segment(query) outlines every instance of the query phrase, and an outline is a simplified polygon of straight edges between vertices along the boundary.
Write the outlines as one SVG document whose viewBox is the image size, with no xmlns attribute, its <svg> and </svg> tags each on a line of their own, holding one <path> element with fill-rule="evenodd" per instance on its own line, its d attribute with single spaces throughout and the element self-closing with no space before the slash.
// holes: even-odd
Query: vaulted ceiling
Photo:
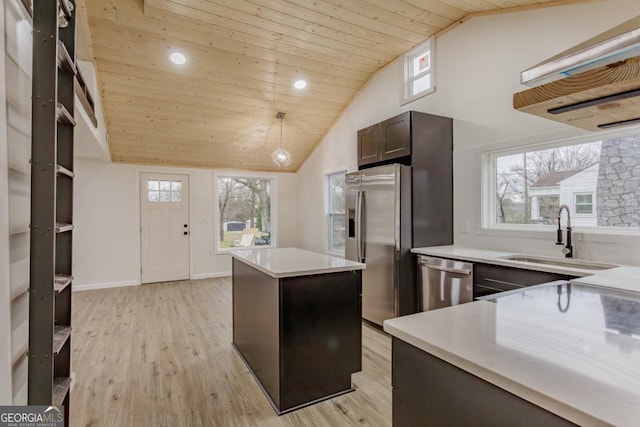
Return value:
<svg viewBox="0 0 640 427">
<path fill-rule="evenodd" d="M 276 112 L 284 112 L 282 145 L 293 155 L 293 163 L 283 170 L 296 171 L 353 98 L 375 72 L 424 40 L 475 15 L 580 2 L 589 0 L 166 0 L 78 0 L 79 11 L 86 13 L 92 51 L 97 69 L 113 161 L 127 163 L 241 169 L 262 171 L 279 170 L 271 161 L 271 152 L 280 145 L 280 120 L 276 119 Z M 187 56 L 184 66 L 169 62 L 169 54 L 177 51 Z M 307 80 L 307 87 L 298 91 L 292 85 L 297 78 Z M 397 102 L 399 94 L 391 93 L 388 102 Z"/>
</svg>

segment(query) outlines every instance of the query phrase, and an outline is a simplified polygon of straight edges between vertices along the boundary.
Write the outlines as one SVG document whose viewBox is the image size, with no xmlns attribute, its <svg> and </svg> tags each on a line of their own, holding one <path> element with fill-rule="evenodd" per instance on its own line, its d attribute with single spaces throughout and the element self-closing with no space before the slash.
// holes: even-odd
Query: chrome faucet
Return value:
<svg viewBox="0 0 640 427">
<path fill-rule="evenodd" d="M 557 235 L 557 240 L 556 245 L 563 245 L 563 239 L 561 225 L 561 214 L 563 209 L 566 209 L 567 214 L 567 218 L 566 235 L 567 242 L 565 246 L 562 251 L 566 258 L 572 258 L 573 254 L 573 250 L 571 232 L 571 223 L 569 206 L 565 204 L 561 204 L 558 210 L 557 219 L 558 224 Z"/>
</svg>

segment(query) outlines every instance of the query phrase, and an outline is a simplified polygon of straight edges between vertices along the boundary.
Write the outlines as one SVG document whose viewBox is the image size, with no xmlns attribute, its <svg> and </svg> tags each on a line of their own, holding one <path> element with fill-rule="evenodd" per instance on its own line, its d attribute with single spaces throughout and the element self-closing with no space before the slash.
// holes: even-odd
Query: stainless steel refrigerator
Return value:
<svg viewBox="0 0 640 427">
<path fill-rule="evenodd" d="M 397 164 L 392 164 L 370 168 L 347 174 L 345 178 L 345 213 L 347 221 L 346 247 L 345 254 L 347 259 L 366 263 L 362 281 L 362 310 L 364 319 L 379 325 L 386 319 L 415 312 L 415 270 L 410 252 L 412 236 L 412 204 L 411 167 Z"/>
</svg>

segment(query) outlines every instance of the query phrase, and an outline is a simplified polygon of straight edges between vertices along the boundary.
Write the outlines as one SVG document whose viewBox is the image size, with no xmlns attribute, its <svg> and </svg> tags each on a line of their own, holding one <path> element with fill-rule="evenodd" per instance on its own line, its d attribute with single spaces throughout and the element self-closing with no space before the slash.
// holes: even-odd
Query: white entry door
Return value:
<svg viewBox="0 0 640 427">
<path fill-rule="evenodd" d="M 141 283 L 182 280 L 189 278 L 189 251 L 190 229 L 189 224 L 188 175 L 179 175 L 141 173 Z"/>
</svg>

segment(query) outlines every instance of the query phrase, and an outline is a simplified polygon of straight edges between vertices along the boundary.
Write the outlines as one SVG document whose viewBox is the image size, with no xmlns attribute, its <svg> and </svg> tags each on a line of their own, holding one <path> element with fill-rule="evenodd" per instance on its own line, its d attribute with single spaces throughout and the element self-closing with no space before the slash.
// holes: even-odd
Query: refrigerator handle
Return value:
<svg viewBox="0 0 640 427">
<path fill-rule="evenodd" d="M 359 215 L 358 222 L 358 250 L 359 254 L 360 262 L 365 262 L 366 256 L 366 248 L 365 244 L 366 236 L 363 234 L 366 229 L 363 223 L 363 219 L 367 216 L 363 214 L 365 208 L 365 191 L 359 191 L 358 208 Z"/>
<path fill-rule="evenodd" d="M 356 193 L 355 216 L 355 227 L 356 253 L 356 257 L 358 262 L 362 261 L 360 250 L 361 249 L 360 242 L 360 222 L 361 218 L 360 211 L 360 203 L 361 191 L 357 189 Z"/>
</svg>

